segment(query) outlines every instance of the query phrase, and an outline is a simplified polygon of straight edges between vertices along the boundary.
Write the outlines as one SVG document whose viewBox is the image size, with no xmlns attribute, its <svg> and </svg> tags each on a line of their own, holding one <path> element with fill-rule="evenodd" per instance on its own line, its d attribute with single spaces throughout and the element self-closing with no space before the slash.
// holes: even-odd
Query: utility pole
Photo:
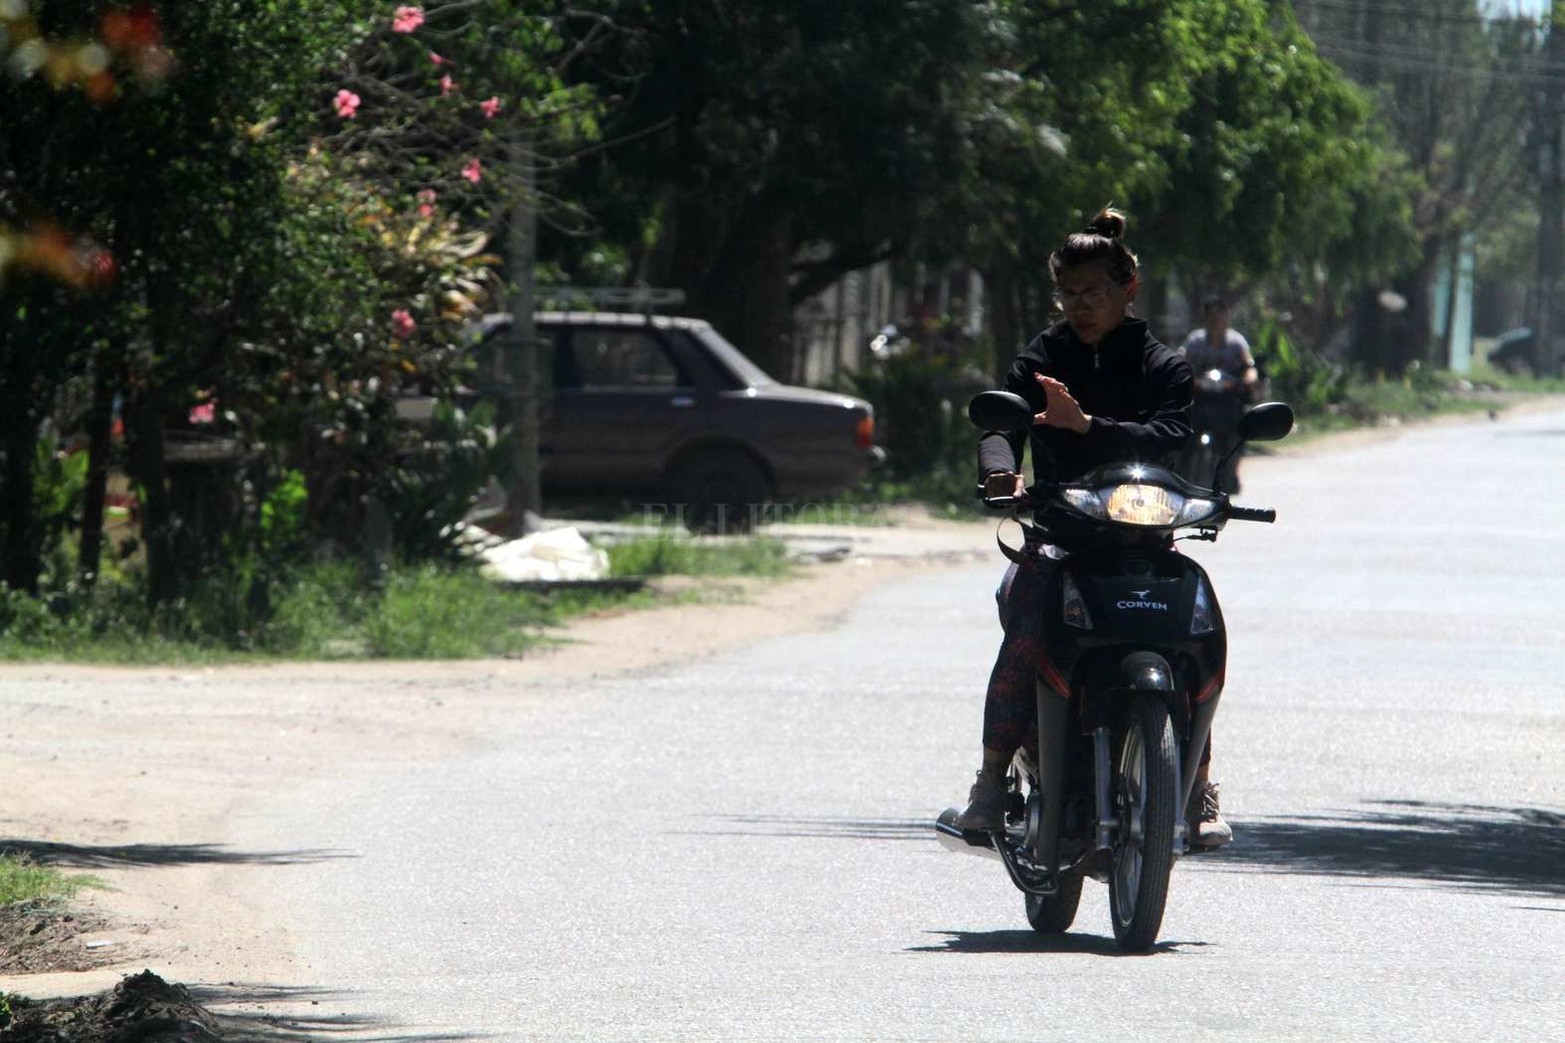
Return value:
<svg viewBox="0 0 1565 1043">
<path fill-rule="evenodd" d="M 1552 2 L 1548 14 L 1535 124 L 1539 176 L 1540 222 L 1536 292 L 1536 318 L 1534 325 L 1540 374 L 1552 375 L 1558 372 L 1560 360 L 1555 350 L 1556 322 L 1565 241 L 1565 155 L 1562 149 L 1562 122 L 1565 118 L 1565 77 L 1560 70 L 1565 67 L 1565 9 Z"/>
<path fill-rule="evenodd" d="M 517 182 L 508 222 L 509 281 L 506 300 L 512 319 L 504 347 L 509 384 L 511 469 L 506 494 L 510 537 L 527 535 L 527 513 L 542 514 L 539 441 L 540 419 L 540 380 L 539 349 L 534 320 L 537 213 L 535 208 L 536 158 L 530 143 L 520 130 L 513 132 L 510 143 L 511 165 Z"/>
</svg>

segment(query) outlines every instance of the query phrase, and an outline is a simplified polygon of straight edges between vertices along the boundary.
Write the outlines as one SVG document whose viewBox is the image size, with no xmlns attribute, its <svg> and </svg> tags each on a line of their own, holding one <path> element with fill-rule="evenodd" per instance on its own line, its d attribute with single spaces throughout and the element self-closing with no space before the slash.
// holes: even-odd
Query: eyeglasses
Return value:
<svg viewBox="0 0 1565 1043">
<path fill-rule="evenodd" d="M 1074 308 L 1090 309 L 1104 300 L 1109 292 L 1109 287 L 1103 286 L 1075 293 L 1068 293 L 1057 291 L 1052 294 L 1053 302 L 1063 310 Z"/>
</svg>

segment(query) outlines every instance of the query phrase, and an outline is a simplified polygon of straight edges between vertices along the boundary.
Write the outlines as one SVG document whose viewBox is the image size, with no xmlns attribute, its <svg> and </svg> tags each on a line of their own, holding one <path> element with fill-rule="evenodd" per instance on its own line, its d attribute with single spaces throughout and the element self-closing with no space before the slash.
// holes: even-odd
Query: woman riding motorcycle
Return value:
<svg viewBox="0 0 1565 1043">
<path fill-rule="evenodd" d="M 1036 413 L 1029 436 L 986 432 L 979 441 L 980 476 L 987 496 L 1020 495 L 1026 484 L 1020 472 L 1024 445 L 1031 444 L 1035 480 L 1071 480 L 1102 464 L 1135 461 L 1165 463 L 1189 439 L 1193 378 L 1189 363 L 1154 337 L 1145 322 L 1129 315 L 1139 288 L 1137 257 L 1124 245 L 1125 215 L 1105 207 L 1082 232 L 1070 235 L 1049 259 L 1055 300 L 1066 317 L 1034 338 L 1014 361 L 1003 387 L 1027 399 Z M 1023 552 L 1023 564 L 1011 564 L 996 594 L 1005 634 L 989 681 L 984 710 L 982 765 L 957 824 L 964 830 L 987 831 L 1003 826 L 1008 769 L 1013 757 L 1034 726 L 1035 684 L 1047 572 L 1064 552 L 1040 540 L 1030 540 Z M 1216 847 L 1233 837 L 1219 810 L 1217 788 L 1209 779 L 1210 747 L 1208 743 L 1190 802 L 1189 836 L 1192 846 Z"/>
</svg>

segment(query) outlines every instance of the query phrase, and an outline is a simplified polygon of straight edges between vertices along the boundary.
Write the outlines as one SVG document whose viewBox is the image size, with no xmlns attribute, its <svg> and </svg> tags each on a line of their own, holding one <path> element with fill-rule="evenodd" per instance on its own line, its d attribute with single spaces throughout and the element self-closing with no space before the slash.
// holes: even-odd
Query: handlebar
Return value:
<svg viewBox="0 0 1565 1043">
<path fill-rule="evenodd" d="M 1241 507 L 1236 505 L 1230 505 L 1227 512 L 1228 517 L 1232 520 L 1249 521 L 1271 524 L 1275 522 L 1277 515 L 1276 509 L 1261 509 Z"/>
<path fill-rule="evenodd" d="M 1030 507 L 1041 501 L 1040 495 L 1047 492 L 1047 487 L 1043 482 L 1028 488 L 1022 495 L 984 496 L 985 488 L 981 483 L 977 488 L 978 496 L 984 507 L 994 509 L 1016 509 Z M 1226 519 L 1270 524 L 1276 521 L 1277 513 L 1275 509 L 1252 508 L 1229 504 L 1224 512 Z"/>
</svg>

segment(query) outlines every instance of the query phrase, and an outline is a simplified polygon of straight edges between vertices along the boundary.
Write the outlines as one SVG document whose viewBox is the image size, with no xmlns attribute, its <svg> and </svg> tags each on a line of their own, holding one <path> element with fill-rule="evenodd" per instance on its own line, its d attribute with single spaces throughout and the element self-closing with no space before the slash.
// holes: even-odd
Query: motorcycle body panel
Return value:
<svg viewBox="0 0 1565 1043">
<path fill-rule="evenodd" d="M 1038 736 L 1027 752 L 1038 808 L 1028 810 L 1027 848 L 1040 868 L 1055 873 L 1081 863 L 1100 849 L 1102 771 L 1096 733 L 1101 728 L 1116 736 L 1128 704 L 1136 695 L 1155 694 L 1168 704 L 1179 746 L 1181 823 L 1221 690 L 1226 663 L 1227 639 L 1219 603 L 1204 568 L 1167 544 L 1100 548 L 1067 555 L 1047 577 L 1038 688 Z M 1066 620 L 1083 618 L 1081 613 L 1063 611 L 1067 599 L 1080 598 L 1089 627 Z"/>
</svg>

